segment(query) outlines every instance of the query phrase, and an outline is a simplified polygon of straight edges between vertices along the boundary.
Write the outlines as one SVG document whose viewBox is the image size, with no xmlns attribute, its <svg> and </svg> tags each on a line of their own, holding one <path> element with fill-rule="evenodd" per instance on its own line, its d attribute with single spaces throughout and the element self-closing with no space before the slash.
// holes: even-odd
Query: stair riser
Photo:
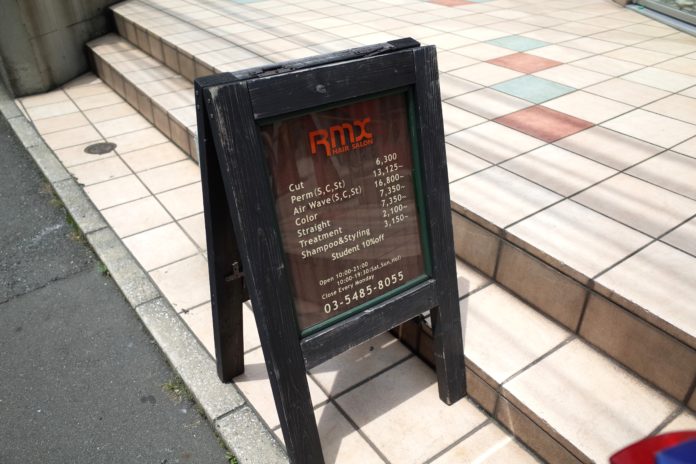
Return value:
<svg viewBox="0 0 696 464">
<path fill-rule="evenodd" d="M 161 37 L 151 32 L 146 30 L 114 11 L 114 16 L 119 34 L 141 50 L 164 64 L 173 71 L 181 75 L 192 82 L 195 78 L 203 77 L 214 74 L 216 72 L 214 68 L 181 50 Z"/>
<path fill-rule="evenodd" d="M 95 67 L 95 72 L 112 88 L 132 106 L 136 109 L 149 121 L 153 124 L 187 154 L 197 161 L 198 157 L 197 135 L 194 131 L 184 125 L 178 120 L 172 117 L 168 111 L 153 100 L 104 59 L 98 55 L 93 53 L 93 60 Z"/>
<path fill-rule="evenodd" d="M 468 218 L 453 211 L 455 250 L 458 257 L 497 282 L 525 302 L 580 336 L 678 401 L 687 405 L 693 395 L 693 387 L 696 382 L 696 350 L 662 329 L 653 325 L 599 293 L 578 282 L 497 234 L 485 229 Z"/>
<path fill-rule="evenodd" d="M 460 258 L 500 284 L 524 301 L 583 338 L 680 402 L 689 405 L 696 376 L 696 351 L 664 330 L 649 323 L 590 288 L 588 282 L 581 283 L 550 265 L 530 253 L 530 246 L 520 247 L 520 241 L 509 234 L 492 232 L 470 218 L 453 211 L 453 221 L 456 253 Z M 143 92 L 100 56 L 95 55 L 94 61 L 99 75 L 171 140 L 193 158 L 197 159 L 196 133 L 185 126 Z M 125 27 L 125 31 L 132 30 L 131 36 L 137 40 L 137 28 Z M 150 42 L 142 39 L 136 45 L 141 46 Z M 129 24 L 123 18 L 122 23 Z"/>
</svg>

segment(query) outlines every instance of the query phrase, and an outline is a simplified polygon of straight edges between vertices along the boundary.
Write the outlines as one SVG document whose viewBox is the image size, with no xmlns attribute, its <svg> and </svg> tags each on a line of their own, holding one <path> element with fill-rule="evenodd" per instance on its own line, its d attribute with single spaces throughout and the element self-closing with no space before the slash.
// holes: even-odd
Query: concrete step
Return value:
<svg viewBox="0 0 696 464">
<path fill-rule="evenodd" d="M 649 384 L 557 322 L 542 314 L 490 279 L 459 260 L 458 271 L 460 295 L 464 295 L 460 302 L 469 394 L 486 410 L 546 461 L 552 463 L 606 463 L 611 454 L 642 437 L 675 429 L 696 427 L 696 416 L 684 406 Z M 432 363 L 432 339 L 427 326 L 425 330 L 411 329 L 409 333 L 420 334 L 420 340 L 409 339 L 410 347 Z"/>
<path fill-rule="evenodd" d="M 136 109 L 163 134 L 195 160 L 197 160 L 197 141 L 196 118 L 193 86 L 191 82 L 134 46 L 118 35 L 110 34 L 89 42 L 87 46 L 97 74 L 110 87 Z"/>
<path fill-rule="evenodd" d="M 694 428 L 694 419 L 684 408 L 696 409 L 696 346 L 693 314 L 686 310 L 694 299 L 696 264 L 690 255 L 678 252 L 662 237 L 630 229 L 588 207 L 589 201 L 576 201 L 534 184 L 505 166 L 493 166 L 479 158 L 474 169 L 470 163 L 475 147 L 448 136 L 448 146 L 455 241 L 458 256 L 477 271 L 460 264 L 462 308 L 467 356 L 467 376 L 472 397 L 548 462 L 602 462 L 614 450 L 642 436 L 682 424 Z M 248 47 L 218 42 L 221 38 L 200 35 L 206 20 L 220 23 L 228 31 L 238 27 L 223 15 L 213 16 L 190 4 L 165 10 L 152 7 L 156 2 L 129 2 L 115 7 L 117 25 L 131 40 L 112 35 L 89 43 L 97 71 L 104 80 L 192 158 L 197 159 L 195 116 L 190 79 L 207 73 L 230 70 L 321 51 L 301 46 L 288 52 L 262 51 L 254 57 L 247 56 Z M 426 359 L 432 352 L 427 319 L 400 327 L 399 338 Z M 205 52 L 195 51 L 200 40 L 227 47 Z M 456 114 L 445 104 L 445 120 L 456 127 Z M 462 84 L 446 77 L 442 80 L 445 99 L 448 86 Z M 187 15 L 200 18 L 188 22 L 181 18 Z M 651 150 L 642 144 L 633 150 Z"/>
<path fill-rule="evenodd" d="M 470 397 L 544 460 L 554 463 L 601 462 L 612 452 L 645 435 L 669 429 L 696 427 L 696 418 L 680 405 L 588 345 L 570 331 L 525 303 L 479 272 L 459 260 L 457 269 L 465 344 L 467 378 Z M 85 136 L 85 143 L 93 143 L 88 130 L 102 134 L 107 142 L 131 134 L 122 126 L 115 137 L 107 136 L 119 125 L 111 121 L 129 124 L 116 114 L 125 102 L 96 79 L 85 79 L 86 85 L 73 86 L 40 102 L 26 100 L 28 117 L 37 117 L 35 124 L 87 191 L 109 222 L 157 283 L 204 345 L 212 351 L 212 329 L 207 298 L 207 277 L 202 254 L 206 251 L 199 220 L 193 229 L 189 221 L 200 217 L 200 199 L 186 189 L 198 186 L 194 162 L 176 157 L 160 167 L 141 166 L 157 154 L 150 149 L 162 146 L 163 135 L 153 143 L 154 135 L 137 139 L 142 146 L 128 146 L 119 139 L 118 154 L 105 158 L 75 160 L 69 156 L 83 150 L 77 139 L 65 141 L 64 130 L 75 131 L 55 124 L 81 124 L 70 119 L 74 105 L 85 113 L 87 125 L 78 128 Z M 151 226 L 167 221 L 146 208 L 128 215 L 126 202 L 144 195 L 124 189 L 116 190 L 105 185 L 137 177 L 168 210 L 201 249 L 188 251 L 175 247 L 168 252 L 184 258 L 189 252 L 195 255 L 164 267 L 150 260 L 148 250 L 155 245 L 133 234 L 132 217 L 143 216 Z M 432 357 L 432 343 L 426 328 L 409 323 L 401 328 L 401 338 L 424 358 Z M 245 310 L 249 349 L 258 347 L 251 311 Z M 156 130 L 146 121 L 133 134 Z M 117 159 L 122 158 L 135 172 L 126 169 Z M 93 108 L 90 98 L 105 105 Z M 260 383 L 256 380 L 247 386 L 242 378 L 243 389 Z M 50 117 L 53 110 L 68 114 Z M 320 366 L 312 375 L 319 376 L 324 369 Z M 173 173 L 179 183 L 169 185 Z M 252 396 L 260 387 L 253 387 L 247 394 Z M 179 280 L 167 281 L 167 275 L 173 275 Z M 362 359 L 366 354 L 347 354 Z M 143 148 L 156 142 L 156 147 Z M 109 112 L 112 118 L 103 119 Z"/>
<path fill-rule="evenodd" d="M 441 74 L 441 78 L 457 255 L 540 311 L 549 316 L 681 402 L 696 406 L 696 316 L 690 303 L 696 299 L 696 256 L 683 252 L 691 235 L 681 230 L 669 235 L 663 233 L 696 215 L 696 198 L 687 198 L 679 191 L 672 193 L 643 182 L 629 169 L 626 174 L 617 169 L 628 167 L 616 161 L 616 152 L 630 152 L 630 158 L 640 160 L 661 152 L 661 148 L 598 126 L 547 146 L 543 141 L 484 119 L 494 117 L 489 106 L 474 102 L 471 92 L 481 87 L 451 74 Z M 112 6 L 119 31 L 135 46 L 188 79 L 216 72 L 230 71 L 360 44 L 370 37 L 333 38 L 319 32 L 311 20 L 301 18 L 280 24 L 264 5 L 252 10 L 239 5 L 210 2 L 203 5 L 157 0 L 135 0 Z M 169 120 L 170 130 L 179 140 L 177 144 L 195 158 L 194 127 L 187 125 L 189 148 L 185 147 L 182 123 L 193 122 L 191 109 L 179 108 Z M 651 204 L 651 196 L 668 205 L 668 212 L 636 210 L 632 203 Z M 423 40 L 445 50 L 457 43 L 434 36 Z M 635 226 L 633 218 L 645 214 L 656 216 L 643 228 Z M 581 188 L 615 175 L 597 190 L 584 193 Z M 515 163 L 515 154 L 529 152 L 534 164 Z M 575 174 L 567 174 L 554 158 L 566 159 Z M 603 161 L 607 166 L 591 163 L 575 153 Z M 419 29 L 398 31 L 418 37 Z M 167 132 L 160 107 L 160 128 Z M 491 143 L 502 137 L 510 143 Z M 482 122 L 469 130 L 459 129 Z M 672 273 L 674 266 L 683 272 Z"/>
</svg>

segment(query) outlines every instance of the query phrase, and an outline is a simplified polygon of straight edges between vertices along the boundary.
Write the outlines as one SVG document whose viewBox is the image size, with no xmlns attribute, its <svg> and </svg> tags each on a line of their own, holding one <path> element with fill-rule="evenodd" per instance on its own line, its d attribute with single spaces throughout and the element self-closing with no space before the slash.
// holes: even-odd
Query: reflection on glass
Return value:
<svg viewBox="0 0 696 464">
<path fill-rule="evenodd" d="M 653 9 L 667 15 L 672 16 L 683 21 L 696 25 L 696 0 L 639 0 L 638 3 L 648 8 Z"/>
</svg>

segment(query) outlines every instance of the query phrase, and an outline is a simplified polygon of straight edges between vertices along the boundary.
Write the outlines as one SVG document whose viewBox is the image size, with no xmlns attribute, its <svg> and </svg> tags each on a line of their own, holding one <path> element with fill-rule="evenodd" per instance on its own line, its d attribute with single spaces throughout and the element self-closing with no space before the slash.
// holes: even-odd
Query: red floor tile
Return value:
<svg viewBox="0 0 696 464">
<path fill-rule="evenodd" d="M 508 55 L 489 60 L 488 63 L 505 67 L 523 73 L 533 73 L 562 64 L 560 62 L 524 53 L 517 53 Z"/>
<path fill-rule="evenodd" d="M 593 126 L 590 122 L 541 106 L 533 106 L 495 119 L 494 121 L 501 124 L 550 143 L 578 132 Z"/>
</svg>

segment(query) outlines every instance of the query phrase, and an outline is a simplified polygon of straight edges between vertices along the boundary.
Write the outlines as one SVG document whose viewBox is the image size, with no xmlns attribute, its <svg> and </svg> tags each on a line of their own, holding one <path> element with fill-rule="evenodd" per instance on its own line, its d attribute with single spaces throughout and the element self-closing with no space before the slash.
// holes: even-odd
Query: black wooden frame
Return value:
<svg viewBox="0 0 696 464">
<path fill-rule="evenodd" d="M 443 128 L 435 47 L 421 46 L 410 38 L 287 63 L 198 79 L 195 83 L 199 136 L 199 154 L 202 173 L 215 343 L 219 377 L 226 382 L 244 371 L 242 320 L 242 303 L 250 296 L 288 454 L 293 463 L 324 463 L 305 371 L 430 309 L 433 325 L 435 362 L 441 400 L 450 405 L 465 395 L 464 359 L 456 277 Z M 403 87 L 412 89 L 422 183 L 426 232 L 430 237 L 431 275 L 427 280 L 355 315 L 301 338 L 293 308 L 290 278 L 284 259 L 281 236 L 276 222 L 274 203 L 257 126 L 259 120 L 336 103 Z"/>
</svg>

